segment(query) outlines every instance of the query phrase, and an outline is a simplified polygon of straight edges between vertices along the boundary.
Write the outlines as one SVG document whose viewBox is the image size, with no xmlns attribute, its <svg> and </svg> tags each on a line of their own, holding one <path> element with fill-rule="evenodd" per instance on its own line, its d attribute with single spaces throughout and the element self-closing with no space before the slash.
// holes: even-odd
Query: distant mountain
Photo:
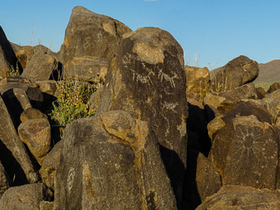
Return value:
<svg viewBox="0 0 280 210">
<path fill-rule="evenodd" d="M 254 81 L 254 83 L 256 86 L 257 87 L 262 87 L 266 89 L 267 90 L 271 84 L 272 84 L 275 82 L 280 82 L 280 60 L 274 60 L 264 64 L 259 64 L 259 69 L 260 69 L 258 78 Z"/>
</svg>

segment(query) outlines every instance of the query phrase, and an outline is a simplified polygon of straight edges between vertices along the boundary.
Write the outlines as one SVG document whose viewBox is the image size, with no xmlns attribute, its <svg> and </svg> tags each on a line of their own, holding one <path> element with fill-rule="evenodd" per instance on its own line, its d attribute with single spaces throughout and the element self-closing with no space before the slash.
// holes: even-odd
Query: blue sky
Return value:
<svg viewBox="0 0 280 210">
<path fill-rule="evenodd" d="M 170 32 L 181 45 L 185 54 L 185 64 L 194 65 L 197 58 L 199 67 L 207 66 L 210 70 L 226 64 L 227 62 L 240 55 L 245 55 L 254 60 L 260 63 L 265 63 L 275 59 L 280 59 L 280 0 L 274 0 L 162 0 L 54 0 L 29 0 L 25 1 L 19 0 L 1 0 L 0 5 L 0 23 L 10 41 L 20 45 L 35 45 L 40 43 L 48 47 L 51 47 L 52 51 L 59 51 L 60 47 L 63 42 L 65 30 L 70 17 L 73 6 L 83 6 L 94 12 L 112 17 L 122 22 L 128 26 L 133 30 L 143 27 L 149 26 L 161 28 Z"/>
</svg>

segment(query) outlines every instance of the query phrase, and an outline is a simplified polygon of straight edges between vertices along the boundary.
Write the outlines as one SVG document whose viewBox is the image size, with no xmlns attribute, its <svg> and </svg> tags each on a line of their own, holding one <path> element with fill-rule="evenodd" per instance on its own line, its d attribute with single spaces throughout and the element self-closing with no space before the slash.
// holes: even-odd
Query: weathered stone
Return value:
<svg viewBox="0 0 280 210">
<path fill-rule="evenodd" d="M 34 82 L 39 86 L 39 88 L 43 94 L 44 93 L 51 95 L 54 95 L 57 89 L 57 81 L 51 80 L 46 80 L 44 81 L 38 81 Z"/>
<path fill-rule="evenodd" d="M 153 129 L 161 146 L 161 154 L 177 198 L 180 199 L 182 189 L 182 185 L 186 164 L 186 150 L 187 146 L 186 119 L 188 115 L 187 101 L 185 95 L 186 88 L 185 73 L 183 67 L 184 62 L 182 49 L 178 42 L 167 32 L 157 28 L 142 28 L 130 33 L 126 34 L 123 40 L 117 57 L 112 61 L 109 69 L 101 96 L 100 105 L 97 110 L 97 116 L 100 111 L 117 110 L 126 110 L 134 117 L 149 122 Z"/>
<path fill-rule="evenodd" d="M 226 125 L 225 123 L 220 116 L 219 116 L 215 118 L 207 124 L 207 126 L 208 134 L 211 140 L 213 140 L 216 133 L 222 128 Z"/>
<path fill-rule="evenodd" d="M 25 77 L 33 82 L 38 81 L 48 80 L 52 75 L 53 72 L 58 69 L 58 63 L 54 57 L 39 51 L 34 54 L 24 70 L 22 74 L 23 77 Z"/>
<path fill-rule="evenodd" d="M 259 69 L 258 64 L 256 61 L 252 61 L 252 60 L 245 56 L 239 56 L 226 64 L 226 65 L 217 71 L 211 71 L 210 74 L 212 86 L 212 90 L 215 91 L 228 91 L 234 89 L 247 83 L 251 82 L 256 79 L 259 73 Z"/>
<path fill-rule="evenodd" d="M 220 191 L 209 198 L 196 209 L 199 210 L 206 210 L 227 209 L 249 209 L 247 210 L 260 209 L 267 210 L 280 209 L 279 192 L 272 191 L 266 190 L 261 190 L 246 186 L 233 186 L 227 185 L 222 187 Z"/>
<path fill-rule="evenodd" d="M 16 187 L 12 187 L 7 190 L 2 197 L 0 201 L 0 209 L 3 210 L 19 209 L 26 210 L 39 210 L 40 208 L 40 202 L 44 200 L 50 200 L 49 193 L 46 188 L 43 183 L 38 183 L 36 184 L 29 184 Z"/>
<path fill-rule="evenodd" d="M 69 78 L 78 79 L 91 82 L 97 82 L 97 79 L 99 75 L 105 75 L 106 75 L 108 70 L 110 61 L 106 59 L 102 58 L 95 57 L 89 56 L 85 56 L 83 57 L 76 57 L 71 61 L 67 63 L 64 67 L 63 76 L 65 78 Z M 104 76 L 103 76 L 103 80 L 104 80 Z"/>
<path fill-rule="evenodd" d="M 246 102 L 240 102 L 235 108 L 230 110 L 222 115 L 218 116 L 208 123 L 207 128 L 209 137 L 213 140 L 214 140 L 215 134 L 228 123 L 231 123 L 232 119 L 233 119 L 238 116 L 248 116 L 252 115 L 256 116 L 259 121 L 264 123 L 265 122 L 271 124 L 272 122 L 272 117 L 268 111 L 261 105 L 252 101 L 248 101 Z"/>
<path fill-rule="evenodd" d="M 32 107 L 40 110 L 42 109 L 44 100 L 44 96 L 39 87 L 37 84 L 33 83 L 32 85 L 28 86 L 27 91 L 26 89 L 26 93 L 31 103 Z"/>
<path fill-rule="evenodd" d="M 32 85 L 30 81 L 25 78 L 24 78 L 20 76 L 9 76 L 0 81 L 0 90 L 1 94 L 2 94 L 8 90 L 11 89 L 15 88 L 19 88 L 24 90 L 26 91 L 29 86 Z"/>
<path fill-rule="evenodd" d="M 43 210 L 54 210 L 54 203 L 53 202 L 45 201 L 41 201 L 40 204 L 40 208 L 38 209 Z"/>
<path fill-rule="evenodd" d="M 0 160 L 0 198 L 1 198 L 5 191 L 10 187 L 9 178 Z"/>
<path fill-rule="evenodd" d="M 45 157 L 42 163 L 42 166 L 39 172 L 41 176 L 43 183 L 45 184 L 50 188 L 54 190 L 54 179 L 56 175 L 57 170 L 59 166 L 61 154 L 62 145 L 62 141 L 59 141 Z"/>
<path fill-rule="evenodd" d="M 122 23 L 116 20 L 109 17 L 92 12 L 83 7 L 78 6 L 73 9 L 70 19 L 65 32 L 65 37 L 64 42 L 61 47 L 60 54 L 60 59 L 64 65 L 71 61 L 76 57 L 93 56 L 110 60 L 117 52 L 123 34 L 132 31 Z"/>
<path fill-rule="evenodd" d="M 230 91 L 217 94 L 209 93 L 207 93 L 205 98 L 204 99 L 204 103 L 205 105 L 209 105 L 215 107 L 220 113 L 224 113 L 235 107 L 237 103 L 243 100 L 244 99 L 257 99 L 257 94 L 256 89 L 253 83 L 250 83 L 234 89 Z"/>
<path fill-rule="evenodd" d="M 17 58 L 23 69 L 25 69 L 27 65 L 31 59 L 34 54 L 34 47 L 30 46 L 23 46 L 25 47 L 21 47 L 18 51 L 17 50 L 15 54 Z"/>
<path fill-rule="evenodd" d="M 14 88 L 6 91 L 2 94 L 2 97 L 8 110 L 11 117 L 13 121 L 15 128 L 17 129 L 20 123 L 20 116 L 21 114 L 24 110 L 32 107 L 28 97 L 26 93 L 23 89 L 18 88 Z"/>
<path fill-rule="evenodd" d="M 262 100 L 264 104 L 264 106 L 269 112 L 272 116 L 273 120 L 273 123 L 275 123 L 278 116 L 279 116 L 280 108 L 280 90 L 277 90 L 265 96 Z"/>
<path fill-rule="evenodd" d="M 39 110 L 37 109 L 31 108 L 29 108 L 25 110 L 21 113 L 20 118 L 21 122 L 24 122 L 28 120 L 35 119 L 48 119 L 48 117 Z"/>
<path fill-rule="evenodd" d="M 267 92 L 263 89 L 265 88 L 259 87 L 257 88 L 256 88 L 258 99 L 262 99 L 266 96 L 264 95 L 267 95 Z"/>
<path fill-rule="evenodd" d="M 272 84 L 269 88 L 267 92 L 270 93 L 271 93 L 279 89 L 280 89 L 280 83 L 276 82 Z"/>
<path fill-rule="evenodd" d="M 188 166 L 186 172 L 184 184 L 183 197 L 183 205 L 181 209 L 195 209 L 199 205 L 205 200 L 207 196 L 210 196 L 217 192 L 221 187 L 221 181 L 219 173 L 217 169 L 203 154 L 195 150 L 188 150 L 188 157 L 187 164 Z"/>
<path fill-rule="evenodd" d="M 251 186 L 257 188 L 262 188 L 275 189 L 276 183 L 276 174 L 278 162 L 278 134 L 275 128 L 266 122 L 260 122 L 254 114 L 249 116 L 236 116 L 217 132 L 213 141 L 211 149 L 209 154 L 209 158 L 219 170 L 223 185 L 229 184 Z"/>
<path fill-rule="evenodd" d="M 150 209 L 176 209 L 176 201 L 167 175 L 161 159 L 156 137 L 146 122 L 132 118 L 127 112 L 121 111 L 114 111 L 100 114 L 101 117 L 87 118 L 74 121 L 67 126 L 64 133 L 60 165 L 58 168 L 55 184 L 55 208 L 60 209 Z"/>
<path fill-rule="evenodd" d="M 29 183 L 33 183 L 38 181 L 38 177 L 34 169 L 30 159 L 23 144 L 18 136 L 11 119 L 7 109 L 1 97 L 0 98 L 0 147 L 1 161 L 9 176 L 12 180 L 12 185 L 17 185 Z"/>
<path fill-rule="evenodd" d="M 22 68 L 14 52 L 12 47 L 5 34 L 1 26 L 0 27 L 0 78 L 5 78 L 9 73 L 10 72 L 14 70 L 14 71 L 18 69 L 21 73 L 22 72 Z"/>
<path fill-rule="evenodd" d="M 20 139 L 27 145 L 30 151 L 34 156 L 40 165 L 42 164 L 42 161 L 47 153 L 50 149 L 51 137 L 51 130 L 49 122 L 47 119 L 41 118 L 43 119 L 32 119 L 25 121 L 18 126 L 18 131 Z"/>
<path fill-rule="evenodd" d="M 233 109 L 225 113 L 221 116 L 223 121 L 227 123 L 232 121 L 232 119 L 238 116 L 248 116 L 252 115 L 256 116 L 259 121 L 263 123 L 265 122 L 269 124 L 273 123 L 272 122 L 272 117 L 270 113 L 264 108 L 262 104 L 259 104 L 254 101 L 248 101 L 246 102 L 242 102 L 238 103 L 236 107 Z"/>
<path fill-rule="evenodd" d="M 197 189 L 202 203 L 203 202 L 204 202 L 208 196 L 210 196 L 217 192 L 222 187 L 220 175 L 218 170 L 213 164 L 213 163 L 208 160 L 203 154 L 199 153 L 197 160 L 196 177 Z"/>
<path fill-rule="evenodd" d="M 202 99 L 205 95 L 207 94 L 205 93 L 209 90 L 210 82 L 210 76 L 209 71 L 207 67 L 202 68 L 187 66 L 185 66 L 186 80 L 187 87 L 186 91 L 187 93 L 190 92 L 198 93 Z"/>
</svg>

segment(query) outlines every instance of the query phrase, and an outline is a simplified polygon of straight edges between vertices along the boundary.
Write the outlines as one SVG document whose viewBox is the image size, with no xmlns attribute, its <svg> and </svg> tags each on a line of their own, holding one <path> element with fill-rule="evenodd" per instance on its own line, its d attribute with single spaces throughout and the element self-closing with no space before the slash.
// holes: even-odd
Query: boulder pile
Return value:
<svg viewBox="0 0 280 210">
<path fill-rule="evenodd" d="M 0 209 L 36 209 L 45 210 L 76 209 L 214 209 L 239 208 L 254 209 L 280 209 L 279 191 L 280 187 L 279 172 L 280 174 L 279 156 L 280 100 L 278 86 L 274 85 L 268 93 L 255 87 L 252 81 L 257 78 L 259 70 L 257 62 L 243 56 L 234 59 L 218 70 L 210 71 L 206 68 L 184 66 L 183 49 L 170 33 L 159 28 L 145 27 L 133 31 L 122 23 L 112 18 L 92 12 L 82 7 L 74 7 L 65 34 L 65 39 L 59 52 L 55 53 L 43 46 L 19 46 L 10 42 L 0 26 L 0 194 Z M 91 116 L 71 121 L 66 126 L 57 124 L 51 114 L 58 99 L 58 82 L 68 79 L 74 83 L 78 78 L 88 85 L 98 83 L 97 89 L 91 95 L 86 107 L 94 111 Z"/>
</svg>

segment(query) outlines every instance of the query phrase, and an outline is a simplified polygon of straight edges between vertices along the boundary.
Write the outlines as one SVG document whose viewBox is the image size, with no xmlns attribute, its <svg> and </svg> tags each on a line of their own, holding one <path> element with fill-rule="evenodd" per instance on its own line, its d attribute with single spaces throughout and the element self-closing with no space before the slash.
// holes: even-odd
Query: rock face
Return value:
<svg viewBox="0 0 280 210">
<path fill-rule="evenodd" d="M 278 134 L 274 127 L 266 122 L 260 122 L 254 114 L 249 116 L 236 116 L 216 133 L 212 143 L 212 147 L 209 154 L 209 158 L 219 170 L 223 185 L 238 185 L 251 186 L 257 188 L 266 188 L 274 190 L 276 185 L 276 177 L 278 161 L 278 155 L 279 151 L 278 144 Z"/>
<path fill-rule="evenodd" d="M 252 61 L 252 60 L 245 56 L 239 56 L 226 64 L 225 66 L 220 69 L 216 71 L 210 72 L 212 87 L 213 91 L 228 91 L 245 84 L 251 82 L 256 79 L 259 73 L 259 69 L 258 64 L 256 61 Z"/>
<path fill-rule="evenodd" d="M 209 198 L 196 209 L 199 210 L 203 210 L 210 209 L 208 210 L 221 209 L 263 209 L 267 210 L 272 209 L 280 209 L 280 204 L 278 192 L 271 191 L 267 190 L 261 190 L 250 187 L 240 186 L 235 186 L 229 185 L 231 186 L 224 186 L 220 191 Z"/>
<path fill-rule="evenodd" d="M 63 74 L 64 78 L 78 78 L 82 80 L 92 82 L 96 82 L 97 76 L 104 74 L 106 75 L 106 74 L 108 70 L 110 61 L 106 59 L 89 56 L 85 56 L 83 57 L 75 58 L 64 66 L 64 69 Z"/>
<path fill-rule="evenodd" d="M 100 104 L 103 104 L 97 110 L 97 116 L 100 111 L 117 110 L 124 110 L 129 112 L 133 117 L 149 122 L 161 146 L 161 154 L 174 189 L 176 195 L 180 197 L 182 184 L 186 165 L 186 148 L 187 144 L 186 123 L 186 119 L 188 115 L 187 101 L 185 96 L 186 86 L 185 73 L 183 67 L 183 50 L 176 40 L 167 32 L 157 28 L 141 28 L 132 33 L 126 34 L 122 42 L 117 58 L 112 61 L 106 79 L 104 86 L 104 90 L 101 94 Z"/>
<path fill-rule="evenodd" d="M 159 147 L 157 143 L 156 137 L 146 122 L 132 118 L 127 112 L 121 111 L 104 112 L 100 117 L 84 119 L 75 121 L 67 126 L 64 133 L 60 165 L 58 169 L 55 184 L 55 207 L 61 209 L 169 209 L 176 209 L 176 201 L 167 175 L 163 164 L 160 157 Z"/>
<path fill-rule="evenodd" d="M 97 14 L 88 10 L 85 8 L 78 6 L 73 9 L 68 25 L 65 32 L 65 39 L 60 51 L 60 59 L 65 66 L 69 61 L 72 61 L 76 57 L 90 56 L 94 56 L 100 58 L 105 58 L 111 60 L 116 53 L 118 49 L 121 39 L 122 35 L 126 33 L 132 31 L 122 23 L 116 20 L 106 16 Z"/>
</svg>

